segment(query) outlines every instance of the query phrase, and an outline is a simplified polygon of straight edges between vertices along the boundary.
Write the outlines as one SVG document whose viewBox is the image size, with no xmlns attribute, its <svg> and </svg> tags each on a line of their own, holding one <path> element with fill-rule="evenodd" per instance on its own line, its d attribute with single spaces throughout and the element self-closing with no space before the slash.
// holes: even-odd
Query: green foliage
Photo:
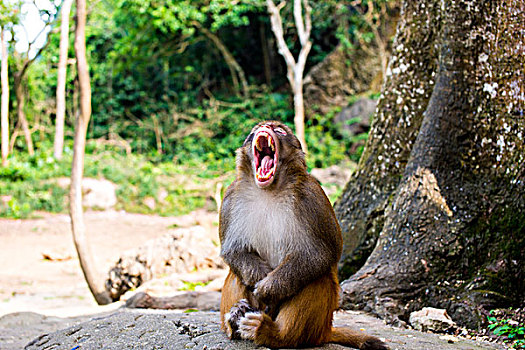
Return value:
<svg viewBox="0 0 525 350">
<path fill-rule="evenodd" d="M 499 318 L 494 315 L 496 310 L 491 310 L 489 316 L 487 316 L 487 321 L 489 322 L 488 329 L 495 335 L 499 337 L 503 338 L 504 342 L 511 344 L 512 348 L 519 349 L 525 349 L 525 325 L 521 323 L 521 324 L 509 318 Z"/>
<path fill-rule="evenodd" d="M 196 282 L 186 281 L 182 281 L 184 286 L 180 288 L 179 289 L 179 290 L 184 291 L 195 291 L 196 287 L 203 287 L 210 283 L 209 282 L 205 283 L 206 282 Z"/>
<path fill-rule="evenodd" d="M 345 1 L 345 6 L 334 4 L 333 7 L 332 18 L 337 18 L 336 25 L 336 36 L 340 43 L 348 50 L 353 50 L 356 46 L 370 44 L 376 39 L 376 35 L 386 35 L 388 31 L 387 27 L 390 23 L 390 19 L 394 16 L 400 2 L 396 0 L 363 0 L 359 1 Z"/>
<path fill-rule="evenodd" d="M 335 114 L 339 113 L 341 108 L 335 108 L 325 116 L 317 115 L 307 121 L 305 135 L 310 154 L 309 153 L 308 162 L 309 167 L 323 168 L 337 164 L 347 164 L 349 160 L 357 163 L 364 149 L 364 142 L 368 138 L 368 133 L 364 133 L 356 135 L 351 135 L 343 131 L 342 125 L 334 122 Z M 349 125 L 358 121 L 358 120 L 349 120 Z"/>
<path fill-rule="evenodd" d="M 191 309 L 187 309 L 183 312 L 186 313 L 191 313 L 200 311 L 198 309 L 190 308 Z"/>
<path fill-rule="evenodd" d="M 69 173 L 66 167 L 70 166 L 63 161 L 58 162 L 50 155 L 50 151 L 37 152 L 34 156 L 23 155 L 11 158 L 7 167 L 0 168 L 0 196 L 3 199 L 0 203 L 0 216 L 19 218 L 24 218 L 30 216 L 33 211 L 61 212 L 65 210 L 65 200 L 66 190 L 60 187 L 56 182 L 50 179 L 66 176 Z"/>
<path fill-rule="evenodd" d="M 92 116 L 88 131 L 85 166 L 85 176 L 105 178 L 117 184 L 118 208 L 134 212 L 176 215 L 201 207 L 214 207 L 212 200 L 217 182 L 230 183 L 234 177 L 235 149 L 241 145 L 249 130 L 261 120 L 273 119 L 280 120 L 293 128 L 293 100 L 287 91 L 284 62 L 272 46 L 265 43 L 264 49 L 270 50 L 270 62 L 263 62 L 263 37 L 272 38 L 265 2 L 261 0 L 237 1 L 213 0 L 145 0 L 103 0 L 91 4 L 86 37 L 92 88 Z M 57 178 L 69 177 L 70 169 L 73 120 L 77 110 L 74 99 L 78 97 L 75 66 L 68 64 L 67 83 L 66 151 L 63 161 L 57 161 L 51 156 L 59 40 L 59 31 L 51 31 L 48 36 L 49 44 L 40 57 L 29 67 L 24 88 L 27 93 L 25 110 L 32 127 L 38 126 L 32 136 L 38 151 L 30 158 L 25 152 L 25 140 L 19 135 L 8 167 L 0 168 L 0 216 L 27 217 L 39 210 L 62 212 L 67 208 L 66 190 L 58 185 Z M 306 135 L 309 148 L 308 167 L 325 167 L 358 159 L 362 150 L 361 144 L 366 135 L 351 136 L 341 133 L 341 127 L 333 123 L 334 112 L 328 115 L 309 118 L 306 127 Z M 338 44 L 337 31 L 342 22 L 348 22 L 349 4 L 332 1 L 311 1 L 313 25 L 312 35 L 313 45 L 308 64 L 312 65 L 320 61 Z M 230 70 L 215 44 L 201 32 L 202 27 L 215 34 L 228 49 L 245 72 L 250 85 L 248 98 L 238 98 L 233 90 Z M 286 39 L 294 53 L 299 46 L 293 24 L 292 6 L 285 6 L 282 13 L 286 31 Z M 120 142 L 133 153 L 126 156 L 121 149 L 103 144 L 107 140 Z M 69 58 L 74 57 L 74 33 L 70 32 Z M 273 73 L 269 83 L 264 79 L 266 67 Z M 5 18 L 4 4 L 0 8 L 0 19 Z M 15 118 L 11 118 L 11 132 L 17 122 Z M 345 27 L 347 35 L 354 29 Z"/>
<path fill-rule="evenodd" d="M 311 167 L 319 168 L 341 163 L 348 159 L 346 154 L 347 146 L 347 141 L 343 139 L 341 135 L 331 121 L 333 114 L 326 116 L 321 116 L 317 115 L 315 118 L 308 120 L 305 133 L 306 135 L 306 140 L 310 154 L 309 153 L 308 162 Z"/>
</svg>

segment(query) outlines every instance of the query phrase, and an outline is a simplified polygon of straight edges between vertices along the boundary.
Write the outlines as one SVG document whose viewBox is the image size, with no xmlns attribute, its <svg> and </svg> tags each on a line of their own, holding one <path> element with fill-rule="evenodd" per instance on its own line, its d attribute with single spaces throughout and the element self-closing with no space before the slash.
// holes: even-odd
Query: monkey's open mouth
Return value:
<svg viewBox="0 0 525 350">
<path fill-rule="evenodd" d="M 273 181 L 278 161 L 278 148 L 275 139 L 275 135 L 271 129 L 263 126 L 256 133 L 253 140 L 253 151 L 255 166 L 255 177 L 257 185 L 262 188 L 270 185 Z"/>
</svg>

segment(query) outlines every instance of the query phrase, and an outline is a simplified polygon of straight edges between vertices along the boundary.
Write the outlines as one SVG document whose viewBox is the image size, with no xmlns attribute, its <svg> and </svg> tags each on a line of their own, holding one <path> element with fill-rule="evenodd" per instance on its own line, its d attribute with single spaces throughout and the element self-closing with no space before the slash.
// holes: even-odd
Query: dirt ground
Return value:
<svg viewBox="0 0 525 350">
<path fill-rule="evenodd" d="M 17 349 L 41 334 L 48 333 L 88 320 L 94 316 L 113 314 L 122 304 L 117 302 L 107 306 L 97 306 L 88 289 L 81 271 L 72 239 L 69 216 L 42 213 L 39 219 L 23 220 L 0 219 L 0 310 L 0 348 Z M 198 211 L 182 217 L 169 218 L 112 211 L 84 213 L 87 232 L 97 265 L 97 270 L 105 275 L 121 254 L 127 250 L 139 247 L 147 241 L 161 236 L 174 227 L 189 227 L 197 224 L 216 231 L 217 213 Z M 478 344 L 468 340 L 454 339 L 454 345 L 444 345 L 447 340 L 442 340 L 439 335 L 431 335 L 414 331 L 392 329 L 373 317 L 368 317 L 361 326 L 365 329 L 378 329 L 384 338 L 397 344 L 394 348 L 405 349 L 433 349 L 437 348 L 478 349 L 504 349 L 501 345 L 482 342 Z M 358 313 L 352 317 L 354 323 L 356 317 L 366 317 Z M 213 324 L 218 315 L 212 314 Z M 217 331 L 217 338 L 223 334 Z M 3 318 L 7 314 L 12 314 Z"/>
<path fill-rule="evenodd" d="M 0 316 L 11 312 L 30 311 L 55 316 L 67 317 L 98 312 L 120 306 L 115 304 L 105 307 L 98 307 L 91 296 L 82 274 L 72 239 L 69 216 L 65 214 L 40 213 L 38 219 L 22 220 L 0 219 L 0 297 Z M 212 225 L 213 213 L 196 212 L 183 217 L 170 218 L 113 211 L 95 212 L 85 212 L 86 231 L 97 266 L 97 270 L 106 275 L 109 269 L 124 251 L 138 247 L 148 240 L 159 237 L 168 231 L 169 227 L 202 224 Z M 44 259 L 47 254 L 51 259 Z"/>
</svg>

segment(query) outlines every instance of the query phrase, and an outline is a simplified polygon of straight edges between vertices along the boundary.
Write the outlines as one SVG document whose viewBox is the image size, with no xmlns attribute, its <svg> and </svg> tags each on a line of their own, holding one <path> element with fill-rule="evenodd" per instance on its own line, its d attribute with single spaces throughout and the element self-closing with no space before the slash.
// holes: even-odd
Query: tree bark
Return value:
<svg viewBox="0 0 525 350">
<path fill-rule="evenodd" d="M 9 93 L 8 70 L 8 55 L 6 42 L 4 39 L 4 29 L 2 26 L 0 38 L 1 52 L 1 68 L 0 72 L 1 88 L 2 91 L 1 96 L 1 142 L 2 164 L 3 168 L 8 165 L 9 143 Z"/>
<path fill-rule="evenodd" d="M 481 323 L 480 310 L 522 304 L 525 296 L 525 171 L 524 162 L 525 144 L 523 140 L 525 100 L 524 50 L 519 35 L 525 28 L 523 20 L 524 3 L 519 1 L 445 1 L 427 0 L 407 1 L 403 5 L 402 19 L 394 46 L 395 54 L 391 62 L 378 113 L 358 171 L 345 190 L 345 194 L 336 207 L 345 232 L 345 254 L 341 268 L 358 268 L 367 256 L 362 251 L 375 247 L 363 266 L 343 284 L 343 306 L 366 309 L 387 318 L 392 323 L 403 323 L 411 312 L 424 306 L 445 307 L 456 322 L 473 327 Z M 377 244 L 370 243 L 379 232 Z M 413 48 L 409 42 L 422 44 Z"/>
<path fill-rule="evenodd" d="M 300 52 L 296 61 L 293 55 L 288 47 L 284 38 L 284 30 L 280 11 L 285 2 L 283 2 L 277 7 L 272 0 L 267 0 L 267 6 L 270 17 L 272 31 L 277 41 L 278 51 L 285 60 L 287 68 L 287 77 L 291 87 L 294 97 L 294 110 L 295 114 L 294 119 L 295 129 L 295 133 L 301 144 L 303 151 L 307 154 L 307 145 L 305 140 L 304 125 L 304 119 L 303 78 L 306 61 L 312 45 L 310 40 L 311 26 L 311 11 L 307 0 L 294 0 L 294 19 L 301 46 Z M 303 7 L 305 13 L 303 18 Z"/>
<path fill-rule="evenodd" d="M 434 46 L 440 26 L 438 15 L 429 16 L 428 13 L 439 14 L 439 5 L 425 0 L 405 1 L 387 72 L 382 94 L 379 99 L 377 109 L 365 148 L 356 171 L 347 185 L 335 206 L 335 211 L 342 228 L 344 244 L 342 257 L 339 269 L 340 278 L 344 279 L 355 273 L 364 263 L 376 245 L 377 238 L 383 227 L 386 209 L 391 205 L 393 193 L 398 185 L 409 157 L 433 89 L 434 79 L 438 64 Z"/>
<path fill-rule="evenodd" d="M 54 156 L 57 160 L 62 158 L 64 138 L 64 127 L 66 104 L 65 87 L 66 83 L 69 39 L 69 16 L 73 0 L 64 0 L 61 9 L 61 18 L 59 56 L 56 95 L 56 115 L 54 145 Z"/>
<path fill-rule="evenodd" d="M 80 108 L 78 116 L 76 119 L 70 191 L 69 195 L 70 199 L 70 213 L 73 237 L 82 270 L 85 278 L 90 290 L 98 304 L 107 304 L 111 302 L 109 295 L 105 289 L 105 285 L 103 277 L 95 272 L 95 266 L 89 244 L 86 235 L 86 230 L 83 218 L 82 195 L 82 179 L 83 175 L 86 134 L 91 114 L 91 91 L 88 64 L 86 58 L 85 36 L 86 14 L 86 5 L 85 0 L 76 0 L 77 14 L 77 24 L 75 34 L 75 41 L 74 45 L 75 49 L 79 84 L 80 88 Z"/>
</svg>

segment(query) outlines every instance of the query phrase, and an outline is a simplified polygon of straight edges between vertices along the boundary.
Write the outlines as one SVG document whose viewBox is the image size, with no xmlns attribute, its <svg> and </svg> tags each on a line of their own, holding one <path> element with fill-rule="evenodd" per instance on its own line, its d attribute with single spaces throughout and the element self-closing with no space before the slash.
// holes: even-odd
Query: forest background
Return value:
<svg viewBox="0 0 525 350">
<path fill-rule="evenodd" d="M 226 187 L 234 178 L 234 152 L 253 125 L 264 119 L 279 119 L 293 126 L 293 96 L 286 78 L 286 64 L 278 52 L 265 1 L 169 1 L 157 2 L 136 0 L 89 2 L 86 42 L 92 89 L 92 115 L 87 133 L 85 177 L 106 178 L 117 185 L 117 208 L 132 212 L 179 215 L 207 205 L 212 210 L 215 203 L 212 199 L 219 183 Z M 54 4 L 13 3 L 3 9 L 3 27 L 7 44 L 9 69 L 9 162 L 0 169 L 0 216 L 16 218 L 31 217 L 36 211 L 63 212 L 67 209 L 66 189 L 56 180 L 70 175 L 74 122 L 78 109 L 78 82 L 73 44 L 75 22 L 71 21 L 67 67 L 65 129 L 63 157 L 53 153 L 57 109 L 56 96 L 60 39 L 60 9 L 63 3 L 58 1 Z M 336 1 L 311 2 L 311 50 L 306 63 L 305 76 L 317 66 L 316 75 L 305 80 L 306 134 L 309 168 L 324 168 L 337 163 L 351 169 L 360 157 L 367 131 L 350 133 L 333 120 L 340 110 L 364 96 L 377 99 L 400 6 L 398 1 Z M 24 36 L 26 6 L 40 6 L 40 16 L 46 27 L 37 40 L 48 37 L 40 48 Z M 281 10 L 286 43 L 297 56 L 300 45 L 290 5 Z M 29 40 L 29 52 L 18 52 L 16 42 Z M 339 187 L 331 197 L 333 201 L 341 191 Z M 350 119 L 345 124 L 360 123 L 358 119 Z M 334 70 L 340 81 L 329 82 L 334 76 Z"/>
</svg>

